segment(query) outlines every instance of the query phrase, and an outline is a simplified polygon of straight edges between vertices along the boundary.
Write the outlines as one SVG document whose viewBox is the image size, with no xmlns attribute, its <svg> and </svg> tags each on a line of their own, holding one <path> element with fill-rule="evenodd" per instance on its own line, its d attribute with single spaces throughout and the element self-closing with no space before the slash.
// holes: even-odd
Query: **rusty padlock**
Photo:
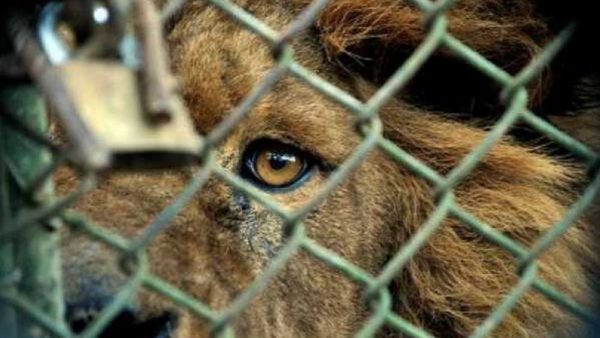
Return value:
<svg viewBox="0 0 600 338">
<path fill-rule="evenodd" d="M 159 124 L 152 122 L 145 113 L 140 94 L 140 78 L 135 69 L 126 65 L 120 60 L 113 60 L 101 58 L 72 58 L 56 33 L 56 26 L 47 24 L 38 28 L 38 34 L 42 47 L 50 60 L 54 61 L 56 70 L 86 132 L 102 146 L 106 148 L 116 166 L 169 166 L 184 163 L 198 156 L 201 146 L 201 138 L 194 130 L 191 119 L 187 116 L 183 103 L 177 96 L 173 96 L 171 104 L 175 106 L 174 113 L 169 120 Z M 57 114 L 65 129 L 69 129 L 68 122 L 61 114 Z M 47 12 L 47 15 L 58 15 L 58 10 Z M 40 22 L 48 21 L 42 17 Z M 56 19 L 50 21 L 56 23 Z"/>
</svg>

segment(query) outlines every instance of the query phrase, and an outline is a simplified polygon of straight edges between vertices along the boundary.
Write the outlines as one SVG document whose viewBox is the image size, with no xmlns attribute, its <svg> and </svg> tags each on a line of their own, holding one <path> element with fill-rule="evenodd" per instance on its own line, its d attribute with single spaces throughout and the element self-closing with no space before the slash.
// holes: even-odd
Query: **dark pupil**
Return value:
<svg viewBox="0 0 600 338">
<path fill-rule="evenodd" d="M 293 155 L 292 154 L 284 153 L 268 153 L 267 157 L 269 161 L 269 163 L 272 169 L 276 170 L 280 170 L 284 168 L 288 163 L 294 161 L 295 159 Z"/>
</svg>

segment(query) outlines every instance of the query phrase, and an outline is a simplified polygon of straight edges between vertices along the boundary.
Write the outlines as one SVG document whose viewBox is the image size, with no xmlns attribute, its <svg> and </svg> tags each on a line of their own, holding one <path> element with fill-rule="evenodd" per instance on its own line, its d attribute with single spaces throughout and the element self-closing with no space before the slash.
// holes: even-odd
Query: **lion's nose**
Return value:
<svg viewBox="0 0 600 338">
<path fill-rule="evenodd" d="M 83 332 L 86 327 L 98 316 L 98 312 L 104 307 L 91 300 L 84 301 L 74 304 L 67 304 L 66 309 L 66 318 L 67 322 L 71 328 L 75 333 L 79 333 Z"/>
<path fill-rule="evenodd" d="M 98 338 L 167 338 L 172 337 L 177 318 L 175 314 L 169 312 L 165 312 L 158 316 L 147 319 L 141 319 L 138 312 L 133 308 L 128 306 L 121 311 L 102 331 Z M 102 312 L 110 302 L 111 298 L 97 298 L 91 297 L 75 303 L 66 304 L 66 319 L 73 332 L 78 334 L 83 332 L 99 318 Z"/>
</svg>

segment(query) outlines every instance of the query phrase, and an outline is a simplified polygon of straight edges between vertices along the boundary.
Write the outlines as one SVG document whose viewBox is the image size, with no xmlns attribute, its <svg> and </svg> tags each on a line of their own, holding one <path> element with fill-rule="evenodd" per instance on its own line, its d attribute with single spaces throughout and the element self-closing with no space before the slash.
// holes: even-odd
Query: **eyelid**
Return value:
<svg viewBox="0 0 600 338">
<path fill-rule="evenodd" d="M 256 144 L 258 142 L 269 141 L 282 144 L 291 147 L 295 148 L 313 160 L 320 170 L 327 172 L 333 171 L 337 166 L 343 162 L 343 158 L 339 161 L 319 151 L 317 146 L 308 142 L 303 142 L 279 131 L 269 131 L 259 135 L 244 145 L 243 149 L 249 149 L 249 146 Z"/>
</svg>

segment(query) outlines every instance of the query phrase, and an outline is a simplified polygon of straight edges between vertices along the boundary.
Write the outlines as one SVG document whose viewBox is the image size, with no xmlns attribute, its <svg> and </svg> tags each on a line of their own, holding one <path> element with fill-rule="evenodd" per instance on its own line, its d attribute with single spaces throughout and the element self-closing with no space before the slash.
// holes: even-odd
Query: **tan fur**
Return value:
<svg viewBox="0 0 600 338">
<path fill-rule="evenodd" d="M 247 213 L 240 208 L 240 197 L 225 184 L 214 177 L 149 249 L 152 271 L 215 309 L 224 309 L 267 265 L 273 252 L 284 242 L 280 220 L 253 201 Z M 517 282 L 515 258 L 450 217 L 390 286 L 394 296 L 394 309 L 402 316 L 438 337 L 459 337 L 467 335 L 479 325 Z M 376 276 L 389 258 L 416 232 L 435 206 L 431 187 L 380 151 L 373 151 L 362 165 L 304 223 L 309 237 Z M 274 64 L 266 44 L 215 9 L 196 1 L 187 4 L 169 35 L 174 68 L 181 78 L 183 93 L 199 131 L 206 135 L 228 113 Z M 573 186 L 581 177 L 576 167 L 505 137 L 455 191 L 458 203 L 475 216 L 527 247 L 559 220 L 574 197 Z M 285 269 L 233 324 L 238 337 L 348 337 L 361 328 L 371 311 L 362 301 L 363 289 L 303 252 L 295 256 Z M 315 155 L 330 167 L 340 165 L 362 140 L 354 128 L 355 119 L 344 109 L 288 76 L 258 103 L 250 114 L 218 148 L 218 164 L 236 173 L 243 148 L 253 140 L 266 137 L 289 142 Z M 373 84 L 341 70 L 330 60 L 340 53 L 361 54 L 361 41 L 373 37 L 381 48 L 414 48 L 424 36 L 417 11 L 396 1 L 334 1 L 318 20 L 319 32 L 301 37 L 293 43 L 299 62 L 364 101 L 377 89 Z M 450 18 L 451 32 L 504 66 L 524 65 L 550 34 L 528 1 L 459 1 Z M 191 168 L 164 172 L 110 174 L 76 207 L 107 228 L 129 236 L 138 233 L 171 200 L 191 176 Z M 485 131 L 409 104 L 397 99 L 380 112 L 386 137 L 442 174 L 447 174 L 485 135 Z M 541 274 L 549 284 L 581 301 L 587 293 L 582 257 L 590 254 L 582 224 L 570 230 L 539 262 Z M 494 332 L 494 337 L 546 337 L 576 327 L 576 321 L 535 291 L 530 291 Z M 85 266 L 102 267 L 100 274 L 123 280 L 108 268 L 105 248 L 88 255 L 81 254 L 88 245 L 68 237 L 65 241 L 64 270 L 71 289 L 81 288 L 77 281 Z M 278 30 L 290 21 L 304 2 L 247 1 L 236 2 Z M 308 182 L 292 192 L 271 195 L 275 200 L 293 209 L 305 204 L 330 174 L 320 169 Z M 209 323 L 186 314 L 175 332 L 177 338 L 205 338 L 210 329 Z M 141 309 L 149 316 L 174 307 L 162 298 L 143 291 L 140 295 Z M 73 185 L 72 174 L 64 171 L 58 174 L 57 185 L 63 191 Z M 380 336 L 399 336 L 384 328 Z"/>
</svg>

